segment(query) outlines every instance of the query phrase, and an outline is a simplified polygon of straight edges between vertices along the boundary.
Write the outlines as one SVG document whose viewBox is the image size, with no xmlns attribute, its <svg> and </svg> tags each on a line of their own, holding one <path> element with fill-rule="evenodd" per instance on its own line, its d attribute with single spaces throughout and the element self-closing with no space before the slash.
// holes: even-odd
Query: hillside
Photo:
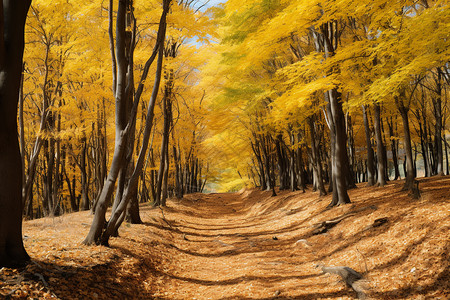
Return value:
<svg viewBox="0 0 450 300">
<path fill-rule="evenodd" d="M 355 299 L 355 293 L 334 275 L 324 274 L 315 266 L 322 264 L 329 266 L 345 265 L 363 273 L 369 282 L 371 299 L 450 299 L 450 237 L 450 176 L 420 179 L 421 199 L 413 200 L 400 190 L 402 182 L 391 182 L 385 189 L 361 186 L 349 192 L 353 204 L 331 209 L 326 209 L 331 196 L 319 198 L 317 193 L 280 191 L 277 197 L 270 197 L 271 193 L 254 190 L 248 190 L 232 194 L 197 194 L 186 196 L 182 201 L 170 200 L 167 208 L 161 209 L 143 205 L 141 215 L 145 223 L 141 225 L 124 225 L 120 230 L 120 237 L 111 239 L 111 248 L 82 246 L 81 242 L 88 231 L 92 216 L 85 212 L 24 222 L 25 245 L 33 261 L 27 268 L 17 271 L 4 268 L 0 270 L 0 298 L 29 299 L 317 299 Z M 317 223 L 344 216 L 343 220 L 323 234 L 313 235 Z M 374 228 L 374 220 L 387 217 L 387 222 Z"/>
</svg>

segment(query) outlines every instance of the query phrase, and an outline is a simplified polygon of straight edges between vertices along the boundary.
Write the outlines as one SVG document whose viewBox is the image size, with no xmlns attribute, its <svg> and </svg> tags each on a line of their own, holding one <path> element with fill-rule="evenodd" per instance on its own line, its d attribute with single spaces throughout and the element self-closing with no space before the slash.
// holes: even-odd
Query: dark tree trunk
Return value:
<svg viewBox="0 0 450 300">
<path fill-rule="evenodd" d="M 355 183 L 356 179 L 355 170 L 356 166 L 355 147 L 354 134 L 352 120 L 351 116 L 347 113 L 345 118 L 346 122 L 345 121 L 346 127 L 346 134 L 348 137 L 348 149 L 349 149 L 347 157 L 348 157 L 349 161 L 348 166 L 349 164 L 349 171 L 347 180 L 348 186 L 348 188 L 354 188 L 356 187 Z"/>
<path fill-rule="evenodd" d="M 447 139 L 446 138 L 444 133 L 444 145 L 445 149 L 446 165 L 446 175 L 450 175 L 449 164 L 448 147 Z"/>
<path fill-rule="evenodd" d="M 132 224 L 141 224 L 143 223 L 140 217 L 139 203 L 137 195 L 138 190 L 138 186 L 136 185 L 130 193 L 131 193 L 129 202 L 126 211 L 126 221 Z"/>
<path fill-rule="evenodd" d="M 299 187 L 304 191 L 305 191 L 306 187 L 307 176 L 304 174 L 306 173 L 304 165 L 303 156 L 302 146 L 300 145 L 299 145 L 296 152 L 297 165 L 296 167 L 298 182 Z M 298 141 L 301 141 L 300 134 L 298 136 Z"/>
<path fill-rule="evenodd" d="M 386 163 L 384 159 L 384 148 L 382 136 L 381 123 L 381 109 L 379 104 L 375 103 L 374 106 L 375 117 L 374 118 L 374 124 L 375 134 L 377 146 L 377 167 L 378 173 L 377 180 L 377 184 L 382 187 L 386 184 L 385 167 Z"/>
<path fill-rule="evenodd" d="M 412 152 L 411 137 L 410 133 L 408 111 L 409 113 L 409 107 L 404 106 L 403 99 L 399 99 L 400 96 L 396 98 L 396 103 L 399 111 L 402 118 L 404 131 L 404 143 L 406 158 L 406 180 L 404 185 L 403 190 L 408 190 L 412 192 L 414 191 L 415 175 L 414 169 Z"/>
<path fill-rule="evenodd" d="M 144 158 L 141 154 L 145 154 L 148 146 L 148 142 L 153 116 L 153 110 L 158 92 L 161 78 L 163 54 L 163 48 L 166 29 L 166 24 L 165 20 L 170 4 L 170 0 L 163 0 L 163 12 L 160 20 L 156 44 L 151 57 L 146 62 L 137 91 L 136 91 L 132 108 L 132 112 L 129 116 L 128 123 L 124 130 L 120 130 L 120 122 L 116 122 L 116 130 L 118 131 L 112 164 L 106 181 L 100 194 L 95 210 L 94 219 L 89 232 L 83 243 L 88 245 L 95 244 L 102 244 L 107 245 L 109 238 L 117 229 L 123 219 L 125 210 L 129 200 L 129 193 L 128 189 L 132 190 L 134 184 L 137 184 L 138 173 L 142 170 Z M 129 134 L 135 123 L 138 105 L 149 69 L 154 60 L 157 54 L 158 58 L 157 70 L 155 76 L 155 80 L 147 114 L 147 118 L 144 132 L 144 136 L 147 141 L 143 143 L 137 164 L 121 202 L 111 216 L 110 220 L 106 223 L 106 211 L 111 199 L 118 174 L 122 168 Z M 117 76 L 113 75 L 113 90 L 116 100 L 116 109 L 120 110 L 117 113 L 121 115 L 120 107 L 124 108 L 122 101 L 126 101 L 128 93 L 126 86 L 127 76 L 127 63 L 125 55 L 126 45 L 126 15 L 129 5 L 128 1 L 119 1 L 119 5 L 117 15 L 116 28 Z M 112 12 L 112 0 L 111 0 L 109 13 L 110 23 L 110 33 L 112 30 L 112 25 L 113 21 Z M 113 66 L 116 61 L 114 54 L 113 56 Z M 112 32 L 110 36 L 112 40 Z"/>
<path fill-rule="evenodd" d="M 261 154 L 260 145 L 258 138 L 256 134 L 254 134 L 255 141 L 254 143 L 252 142 L 251 144 L 253 151 L 258 163 L 259 168 L 260 186 L 262 190 L 266 190 L 267 188 L 266 173 L 263 161 Z"/>
<path fill-rule="evenodd" d="M 23 208 L 22 195 L 22 163 L 17 131 L 17 112 L 22 66 L 24 43 L 24 27 L 27 14 L 31 1 L 27 0 L 20 1 L 12 0 L 4 0 L 0 5 L 0 53 L 0 146 L 0 172 L 1 176 L 0 185 L 0 267 L 15 267 L 23 265 L 28 261 L 29 257 L 24 248 L 22 238 L 22 212 Z"/>
<path fill-rule="evenodd" d="M 365 132 L 366 141 L 367 155 L 367 185 L 372 187 L 375 183 L 375 178 L 374 157 L 374 152 L 372 146 L 370 128 L 367 111 L 365 106 L 363 104 L 362 108 L 363 112 L 363 117 Z"/>
<path fill-rule="evenodd" d="M 169 117 L 167 113 L 168 109 L 168 105 L 169 99 L 167 99 L 168 94 L 165 94 L 163 100 L 163 113 L 164 117 L 163 134 L 161 146 L 160 159 L 160 164 L 157 177 L 156 196 L 155 200 L 154 205 L 157 206 L 163 205 L 164 201 L 163 192 L 164 187 L 163 183 L 166 166 L 166 154 L 168 150 L 169 129 L 170 125 Z"/>
<path fill-rule="evenodd" d="M 330 135 L 335 135 L 335 142 L 331 148 L 335 150 L 331 153 L 332 165 L 332 175 L 333 199 L 329 206 L 339 205 L 351 202 L 350 201 L 346 188 L 354 186 L 354 182 L 350 172 L 349 160 L 347 150 L 347 136 L 345 128 L 345 121 L 342 106 L 342 98 L 340 93 L 337 88 L 333 88 L 325 93 L 325 98 L 327 105 L 328 124 L 330 129 Z M 320 33 L 313 28 L 310 29 L 314 40 L 316 51 L 324 53 L 326 59 L 333 57 L 338 46 L 339 42 L 339 30 L 337 21 L 331 21 L 320 25 Z"/>
<path fill-rule="evenodd" d="M 353 182 L 349 183 L 349 177 L 350 173 L 349 166 L 349 161 L 346 148 L 347 140 L 345 127 L 344 114 L 342 110 L 341 95 L 336 89 L 334 89 L 327 92 L 329 104 L 331 114 L 329 114 L 329 122 L 334 125 L 335 135 L 335 144 L 332 160 L 332 169 L 333 191 L 333 199 L 329 206 L 343 205 L 342 204 L 351 203 L 347 192 L 347 187 Z"/>
<path fill-rule="evenodd" d="M 268 149 L 269 145 L 268 137 L 262 135 L 260 141 L 263 155 L 265 170 L 266 170 L 265 174 L 266 178 L 266 182 L 267 190 L 272 190 L 273 192 L 275 185 L 275 179 L 272 175 L 274 172 L 271 167 L 270 157 L 269 152 L 270 154 L 270 150 Z"/>
<path fill-rule="evenodd" d="M 391 142 L 391 148 L 392 156 L 394 167 L 394 180 L 396 180 L 400 178 L 399 166 L 398 165 L 398 156 L 397 143 L 394 134 L 394 123 L 391 116 L 389 123 L 389 118 L 387 121 L 389 129 L 389 133 Z"/>
<path fill-rule="evenodd" d="M 434 107 L 435 125 L 435 141 L 436 157 L 435 155 L 436 166 L 435 173 L 438 175 L 444 175 L 443 162 L 443 156 L 442 133 L 443 120 L 442 111 L 442 93 L 441 76 L 441 72 L 439 68 L 438 68 L 436 77 L 435 78 L 436 86 L 435 97 L 432 97 L 433 107 Z"/>
<path fill-rule="evenodd" d="M 285 156 L 283 155 L 282 142 L 282 136 L 283 135 L 279 134 L 276 139 L 275 142 L 275 146 L 277 157 L 278 168 L 279 174 L 280 190 L 284 190 L 288 188 L 287 184 L 286 183 L 286 173 L 287 175 Z"/>
<path fill-rule="evenodd" d="M 322 167 L 321 163 L 319 159 L 318 145 L 316 143 L 315 125 L 314 116 L 312 116 L 308 118 L 308 122 L 310 130 L 311 142 L 311 157 L 313 169 L 315 183 L 317 184 L 317 188 L 320 192 L 320 196 L 323 196 L 327 194 L 323 182 Z"/>
<path fill-rule="evenodd" d="M 178 155 L 177 147 L 175 146 L 175 142 L 174 140 L 173 149 L 173 153 L 175 168 L 175 196 L 179 199 L 183 198 L 182 186 L 181 181 L 181 174 L 179 162 L 180 157 Z"/>
<path fill-rule="evenodd" d="M 294 134 L 290 133 L 290 139 L 291 145 L 289 162 L 290 164 L 290 174 L 289 172 L 290 180 L 290 190 L 295 192 L 298 188 L 297 181 L 297 175 L 298 173 L 296 169 L 296 159 L 300 159 L 296 157 L 296 152 L 294 148 L 295 142 L 295 138 Z"/>
<path fill-rule="evenodd" d="M 82 203 L 80 207 L 80 209 L 85 211 L 89 210 L 90 204 L 89 195 L 88 190 L 89 192 L 89 185 L 87 177 L 86 166 L 86 154 L 87 146 L 86 137 L 82 137 L 82 147 L 80 160 L 81 182 L 81 187 L 82 191 L 81 195 L 82 199 Z"/>
</svg>

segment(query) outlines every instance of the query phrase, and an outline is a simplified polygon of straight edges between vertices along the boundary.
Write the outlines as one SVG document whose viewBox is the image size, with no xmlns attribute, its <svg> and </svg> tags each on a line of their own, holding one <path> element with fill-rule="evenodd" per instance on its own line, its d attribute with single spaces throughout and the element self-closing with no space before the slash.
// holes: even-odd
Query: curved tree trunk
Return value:
<svg viewBox="0 0 450 300">
<path fill-rule="evenodd" d="M 24 26 L 31 0 L 4 0 L 0 5 L 0 124 L 0 145 L 9 145 L 0 147 L 0 172 L 1 176 L 0 185 L 0 267 L 14 267 L 23 265 L 30 259 L 24 248 L 22 238 L 22 211 L 23 207 L 22 196 L 22 163 L 17 131 L 17 112 L 22 66 L 24 43 Z"/>
<path fill-rule="evenodd" d="M 155 103 L 161 77 L 162 61 L 164 40 L 166 29 L 166 16 L 169 9 L 170 0 L 163 1 L 163 12 L 161 16 L 156 44 L 151 57 L 147 61 L 144 68 L 138 88 L 135 94 L 134 101 L 127 125 L 124 130 L 116 129 L 120 131 L 116 136 L 116 142 L 112 164 L 106 181 L 103 187 L 96 205 L 94 219 L 89 232 L 83 243 L 88 245 L 97 244 L 102 244 L 107 245 L 109 238 L 117 229 L 123 219 L 121 216 L 128 204 L 129 196 L 129 192 L 137 182 L 139 175 L 136 168 L 142 170 L 145 153 L 147 149 L 151 126 L 153 118 L 153 110 Z M 115 184 L 119 173 L 122 168 L 123 161 L 127 147 L 127 143 L 129 132 L 135 123 L 138 104 L 142 93 L 149 69 L 158 53 L 158 63 L 153 90 L 148 110 L 144 136 L 147 143 L 143 142 L 140 155 L 135 170 L 126 189 L 122 200 L 113 213 L 107 224 L 105 214 L 113 193 Z M 117 54 L 117 83 L 115 79 L 113 88 L 117 106 L 123 107 L 121 102 L 126 100 L 126 86 L 125 82 L 127 78 L 126 71 L 125 47 L 126 23 L 125 18 L 129 1 L 119 1 L 117 16 L 116 50 Z M 110 2 L 110 24 L 112 24 L 112 0 Z M 144 154 L 141 158 L 142 151 Z"/>
</svg>

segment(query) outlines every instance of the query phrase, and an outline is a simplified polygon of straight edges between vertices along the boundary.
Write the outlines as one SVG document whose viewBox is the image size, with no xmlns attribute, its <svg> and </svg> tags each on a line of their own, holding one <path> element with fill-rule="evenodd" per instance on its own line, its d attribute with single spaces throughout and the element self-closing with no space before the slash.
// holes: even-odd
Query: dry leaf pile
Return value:
<svg viewBox="0 0 450 300">
<path fill-rule="evenodd" d="M 111 239 L 111 248 L 82 246 L 81 242 L 88 232 L 92 217 L 87 211 L 58 217 L 24 222 L 25 246 L 33 260 L 24 270 L 0 269 L 0 298 L 11 299 L 355 299 L 355 293 L 334 275 L 323 274 L 317 265 L 350 267 L 365 275 L 369 287 L 368 294 L 373 299 L 450 299 L 450 237 L 450 177 L 435 177 L 420 180 L 421 198 L 415 201 L 401 191 L 402 182 L 392 182 L 383 188 L 361 186 L 349 192 L 353 204 L 331 209 L 326 209 L 331 196 L 319 198 L 316 193 L 280 191 L 276 197 L 271 197 L 271 193 L 254 190 L 230 194 L 202 194 L 188 195 L 182 200 L 170 200 L 167 208 L 160 209 L 144 205 L 140 208 L 144 224 L 136 225 L 124 224 L 120 230 L 120 237 Z M 325 233 L 313 234 L 318 224 L 337 218 L 341 221 Z M 383 218 L 388 221 L 380 224 L 377 220 Z"/>
</svg>

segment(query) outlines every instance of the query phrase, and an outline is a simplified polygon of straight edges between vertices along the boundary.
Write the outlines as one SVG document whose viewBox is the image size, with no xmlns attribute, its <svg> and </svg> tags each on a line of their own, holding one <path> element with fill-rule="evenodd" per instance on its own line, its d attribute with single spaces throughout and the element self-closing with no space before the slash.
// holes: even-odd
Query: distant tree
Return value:
<svg viewBox="0 0 450 300">
<path fill-rule="evenodd" d="M 24 29 L 27 13 L 32 0 L 3 0 L 0 4 L 0 128 L 0 172 L 1 176 L 0 183 L 0 267 L 9 266 L 19 266 L 24 264 L 30 259 L 23 246 L 22 235 L 22 166 L 17 130 L 17 110 L 21 77 L 22 72 L 24 41 Z"/>
</svg>

